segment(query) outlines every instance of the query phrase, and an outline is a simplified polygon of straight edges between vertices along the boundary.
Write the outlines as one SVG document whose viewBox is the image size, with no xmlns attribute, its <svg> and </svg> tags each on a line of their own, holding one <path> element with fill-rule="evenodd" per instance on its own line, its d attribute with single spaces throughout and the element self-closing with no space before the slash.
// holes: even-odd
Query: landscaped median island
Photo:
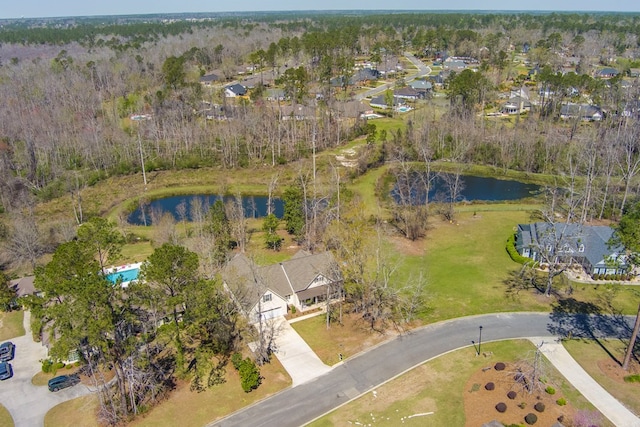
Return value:
<svg viewBox="0 0 640 427">
<path fill-rule="evenodd" d="M 482 354 L 477 357 L 475 347 L 468 347 L 440 356 L 413 369 L 315 421 L 309 425 L 318 427 L 363 425 L 380 426 L 480 426 L 495 420 L 507 425 L 527 425 L 526 417 L 531 420 L 535 419 L 534 425 L 550 426 L 561 418 L 565 426 L 578 417 L 602 420 L 598 426 L 610 426 L 576 390 L 542 357 L 538 366 L 539 372 L 544 372 L 544 377 L 531 388 L 532 394 L 527 390 L 523 381 L 517 381 L 520 374 L 528 375 L 535 364 L 534 358 L 536 347 L 528 341 L 510 341 L 483 343 Z"/>
</svg>

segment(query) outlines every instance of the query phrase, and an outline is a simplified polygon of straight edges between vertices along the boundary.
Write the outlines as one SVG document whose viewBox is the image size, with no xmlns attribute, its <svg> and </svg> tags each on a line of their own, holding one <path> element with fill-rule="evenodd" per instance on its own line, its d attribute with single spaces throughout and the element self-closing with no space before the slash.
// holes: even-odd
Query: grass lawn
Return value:
<svg viewBox="0 0 640 427">
<path fill-rule="evenodd" d="M 627 343 L 619 340 L 601 340 L 597 342 L 593 340 L 566 340 L 562 342 L 572 356 L 589 374 L 595 380 L 613 396 L 636 414 L 640 414 L 640 383 L 628 383 L 623 381 L 623 375 L 640 374 L 640 363 L 636 361 L 630 365 L 630 372 L 624 372 L 620 366 L 623 359 Z"/>
<path fill-rule="evenodd" d="M 4 312 L 0 312 L 0 341 L 4 341 L 12 338 L 25 335 L 25 330 L 23 324 L 23 310 L 18 311 Z"/>
<path fill-rule="evenodd" d="M 99 427 L 100 425 L 96 419 L 96 414 L 98 406 L 97 396 L 92 395 L 88 395 L 61 403 L 49 410 L 45 416 L 44 423 L 44 427 Z"/>
<path fill-rule="evenodd" d="M 183 427 L 200 427 L 208 423 L 232 413 L 242 408 L 265 398 L 291 385 L 290 378 L 278 360 L 274 357 L 270 363 L 261 367 L 261 374 L 264 378 L 259 388 L 249 393 L 245 393 L 240 386 L 238 373 L 234 370 L 232 365 L 227 366 L 227 382 L 199 393 L 190 391 L 189 384 L 179 383 L 176 390 L 172 392 L 170 399 L 155 407 L 142 417 L 129 424 L 130 426 L 169 427 L 179 425 Z"/>
<path fill-rule="evenodd" d="M 371 425 L 373 417 L 375 425 L 386 426 L 396 426 L 402 424 L 410 426 L 465 426 L 464 394 L 473 391 L 465 389 L 468 379 L 477 371 L 498 361 L 509 362 L 526 359 L 535 348 L 529 341 L 502 341 L 488 343 L 482 348 L 494 353 L 489 363 L 484 357 L 476 357 L 473 348 L 466 348 L 446 354 L 423 364 L 376 389 L 376 394 L 368 393 L 310 424 L 316 427 L 341 426 L 353 426 L 358 422 L 362 425 Z M 548 378 L 574 406 L 580 409 L 592 409 L 591 405 L 550 366 Z M 408 417 L 417 414 L 425 414 L 433 411 L 432 415 Z M 494 410 L 495 418 L 499 418 L 499 414 Z"/>
<path fill-rule="evenodd" d="M 509 272 L 520 267 L 510 259 L 505 249 L 505 241 L 518 223 L 527 222 L 529 215 L 527 211 L 496 210 L 492 211 L 458 213 L 455 222 L 449 223 L 435 217 L 423 243 L 424 255 L 405 256 L 398 279 L 400 283 L 422 271 L 428 280 L 427 293 L 431 310 L 427 314 L 425 320 L 429 322 L 458 317 L 484 313 L 516 311 L 550 311 L 549 301 L 541 300 L 529 294 L 523 294 L 519 300 L 508 299 L 505 295 L 505 286 L 502 281 L 507 278 Z"/>
<path fill-rule="evenodd" d="M 12 427 L 15 425 L 11 416 L 9 412 L 4 406 L 0 404 L 0 425 L 7 427 Z"/>
<path fill-rule="evenodd" d="M 339 353 L 346 359 L 380 342 L 390 339 L 391 336 L 374 332 L 363 323 L 359 322 L 357 315 L 343 315 L 343 325 L 332 324 L 330 328 L 326 329 L 326 318 L 323 314 L 303 321 L 290 324 L 315 352 L 326 365 L 333 365 L 339 362 Z"/>
<path fill-rule="evenodd" d="M 247 393 L 243 391 L 240 385 L 238 373 L 234 370 L 232 365 L 227 366 L 226 383 L 218 385 L 200 393 L 190 390 L 189 383 L 184 381 L 178 381 L 176 389 L 172 391 L 169 398 L 128 424 L 130 426 L 137 426 L 170 427 L 178 425 L 182 427 L 200 427 L 271 395 L 291 385 L 291 379 L 277 359 L 273 358 L 272 362 L 261 367 L 262 383 L 257 390 Z M 64 403 L 55 407 L 46 414 L 44 426 L 85 426 L 89 427 L 98 426 L 96 415 L 98 402 L 95 396 L 85 396 Z"/>
</svg>

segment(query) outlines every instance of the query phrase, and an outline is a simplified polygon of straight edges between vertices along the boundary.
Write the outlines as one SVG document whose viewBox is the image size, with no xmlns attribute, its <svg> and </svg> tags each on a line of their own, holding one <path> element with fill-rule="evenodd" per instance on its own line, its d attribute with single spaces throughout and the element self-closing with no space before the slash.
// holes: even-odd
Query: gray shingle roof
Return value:
<svg viewBox="0 0 640 427">
<path fill-rule="evenodd" d="M 268 289 L 284 299 L 289 295 L 300 292 L 306 291 L 316 278 L 321 275 L 333 281 L 340 281 L 340 275 L 334 258 L 331 252 L 324 252 L 313 255 L 305 251 L 299 251 L 289 260 L 267 266 L 257 267 L 245 254 L 238 254 L 232 258 L 222 271 L 222 278 L 236 298 L 246 311 L 250 310 L 264 293 Z"/>
<path fill-rule="evenodd" d="M 530 247 L 544 247 L 551 244 L 555 246 L 556 242 L 563 246 L 575 256 L 585 257 L 592 266 L 604 265 L 606 257 L 613 254 L 623 254 L 624 248 L 620 246 L 610 248 L 608 244 L 613 234 L 613 228 L 606 226 L 589 226 L 573 223 L 566 224 L 562 223 L 553 225 L 545 222 L 539 222 L 530 224 L 519 224 L 517 247 L 519 251 L 523 248 Z"/>
</svg>

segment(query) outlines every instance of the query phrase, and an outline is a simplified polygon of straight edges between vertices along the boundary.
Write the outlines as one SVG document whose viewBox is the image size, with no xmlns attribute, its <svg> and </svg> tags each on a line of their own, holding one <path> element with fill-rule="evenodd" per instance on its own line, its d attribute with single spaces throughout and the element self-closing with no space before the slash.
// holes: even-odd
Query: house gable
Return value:
<svg viewBox="0 0 640 427">
<path fill-rule="evenodd" d="M 555 257 L 569 258 L 579 263 L 591 274 L 603 272 L 608 269 L 620 270 L 625 271 L 627 267 L 623 257 L 618 255 L 624 252 L 622 246 L 610 247 L 609 243 L 613 233 L 613 229 L 606 226 L 588 226 L 574 223 L 553 225 L 553 224 L 541 222 L 529 224 L 518 224 L 516 239 L 516 248 L 519 254 L 537 261 L 541 261 L 540 251 L 554 252 Z M 620 265 L 616 268 L 611 266 L 609 259 L 617 260 Z"/>
</svg>

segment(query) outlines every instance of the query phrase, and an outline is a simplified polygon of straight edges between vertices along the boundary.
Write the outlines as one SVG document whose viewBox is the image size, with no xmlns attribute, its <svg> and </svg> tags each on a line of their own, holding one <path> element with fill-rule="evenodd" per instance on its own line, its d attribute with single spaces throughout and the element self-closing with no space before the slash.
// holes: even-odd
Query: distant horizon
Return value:
<svg viewBox="0 0 640 427">
<path fill-rule="evenodd" d="M 500 10 L 494 9 L 421 9 L 338 9 L 334 10 L 320 9 L 316 10 L 308 9 L 303 10 L 263 10 L 229 11 L 222 11 L 172 12 L 157 12 L 135 13 L 80 15 L 32 16 L 8 17 L 0 17 L 0 21 L 61 19 L 76 18 L 142 17 L 147 16 L 178 15 L 192 16 L 193 15 L 227 15 L 274 14 L 290 14 L 294 15 L 298 13 L 307 15 L 316 13 L 321 14 L 358 13 L 374 13 L 378 14 L 391 13 L 436 13 L 440 14 L 451 13 L 470 14 L 474 13 L 489 14 L 550 14 L 554 13 L 567 14 L 640 14 L 640 11 L 593 10 L 553 10 L 531 9 L 504 9 Z"/>
<path fill-rule="evenodd" d="M 552 0 L 540 0 L 533 5 L 517 4 L 503 0 L 486 0 L 482 2 L 482 8 L 478 8 L 478 2 L 469 0 L 451 0 L 446 3 L 447 8 L 437 7 L 443 3 L 427 2 L 426 6 L 422 0 L 395 0 L 393 8 L 389 8 L 389 2 L 381 0 L 325 0 L 320 9 L 316 3 L 311 7 L 302 6 L 299 1 L 287 0 L 272 0 L 268 6 L 256 0 L 237 0 L 227 5 L 213 4 L 208 0 L 187 0 L 181 3 L 167 0 L 140 0 L 136 1 L 124 0 L 113 0 L 109 2 L 92 2 L 73 0 L 59 0 L 55 3 L 38 0 L 24 0 L 17 2 L 6 2 L 0 11 L 0 19 L 5 20 L 28 19 L 66 18 L 177 14 L 227 13 L 328 12 L 427 12 L 512 13 L 640 13 L 640 5 L 637 0 L 621 0 L 605 3 L 595 0 L 567 0 L 560 2 Z"/>
</svg>

